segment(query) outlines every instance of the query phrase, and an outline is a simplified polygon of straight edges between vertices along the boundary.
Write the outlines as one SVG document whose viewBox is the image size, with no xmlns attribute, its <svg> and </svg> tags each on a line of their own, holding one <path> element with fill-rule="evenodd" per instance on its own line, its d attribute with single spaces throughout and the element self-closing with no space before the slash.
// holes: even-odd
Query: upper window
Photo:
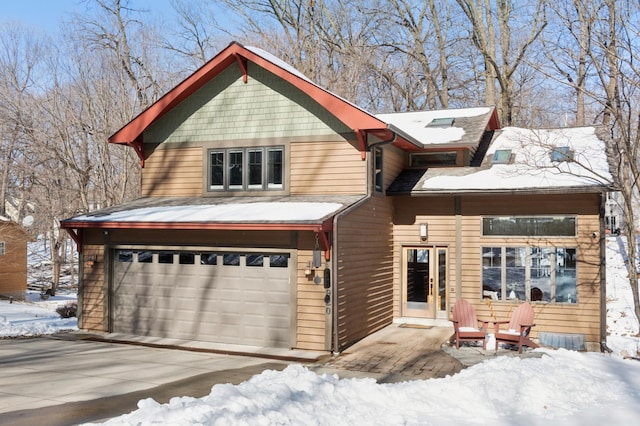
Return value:
<svg viewBox="0 0 640 426">
<path fill-rule="evenodd" d="M 538 237 L 547 236 L 576 236 L 576 218 L 571 216 L 549 217 L 537 216 L 531 217 L 517 216 L 515 217 L 482 217 L 482 232 L 483 236 L 533 236 Z"/>
<path fill-rule="evenodd" d="M 0 242 L 0 255 L 5 255 L 5 242 L 1 241 Z"/>
<path fill-rule="evenodd" d="M 381 148 L 374 148 L 375 168 L 375 190 L 378 192 L 383 192 L 383 152 Z"/>
<path fill-rule="evenodd" d="M 410 167 L 421 168 L 435 167 L 452 166 L 457 166 L 458 152 L 456 151 L 446 151 L 444 152 L 430 152 L 414 153 L 410 154 Z"/>
<path fill-rule="evenodd" d="M 252 148 L 214 149 L 208 151 L 209 162 L 208 191 L 233 191 L 279 189 L 283 189 L 284 163 L 284 147 L 254 147 Z"/>
<path fill-rule="evenodd" d="M 556 147 L 552 150 L 550 155 L 553 162 L 557 162 L 572 161 L 573 159 L 573 151 L 569 147 L 565 146 Z"/>
</svg>

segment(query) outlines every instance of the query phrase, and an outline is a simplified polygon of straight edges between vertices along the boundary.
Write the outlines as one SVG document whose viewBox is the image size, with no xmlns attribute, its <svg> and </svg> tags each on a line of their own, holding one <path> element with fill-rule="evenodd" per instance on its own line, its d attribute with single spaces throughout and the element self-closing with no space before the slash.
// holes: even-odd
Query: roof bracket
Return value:
<svg viewBox="0 0 640 426">
<path fill-rule="evenodd" d="M 367 144 L 367 135 L 365 131 L 360 129 L 354 129 L 356 136 L 357 136 L 358 144 L 361 156 L 361 160 L 365 160 L 366 158 Z"/>
<path fill-rule="evenodd" d="M 244 57 L 240 55 L 236 54 L 235 57 L 238 64 L 242 72 L 243 79 L 243 83 L 247 84 L 248 80 L 248 70 L 247 59 Z"/>
<path fill-rule="evenodd" d="M 76 244 L 78 254 L 79 253 L 81 253 L 83 248 L 81 232 L 83 231 L 79 229 L 66 228 L 66 230 L 69 234 Z"/>
<path fill-rule="evenodd" d="M 138 140 L 130 142 L 126 144 L 132 147 L 133 147 L 137 155 L 140 160 L 140 164 L 141 168 L 144 168 L 145 163 L 144 152 L 144 144 Z"/>
</svg>

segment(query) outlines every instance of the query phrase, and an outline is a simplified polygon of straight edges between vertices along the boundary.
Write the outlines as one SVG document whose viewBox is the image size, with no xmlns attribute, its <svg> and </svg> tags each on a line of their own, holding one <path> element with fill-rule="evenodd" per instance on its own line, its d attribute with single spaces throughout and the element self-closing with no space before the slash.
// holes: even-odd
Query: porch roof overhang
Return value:
<svg viewBox="0 0 640 426">
<path fill-rule="evenodd" d="M 373 115 L 344 99 L 322 88 L 307 78 L 292 67 L 275 57 L 259 49 L 246 47 L 236 42 L 233 42 L 221 52 L 115 133 L 108 139 L 109 143 L 124 144 L 133 147 L 140 160 L 142 166 L 144 166 L 143 132 L 153 123 L 182 102 L 231 65 L 238 63 L 244 83 L 248 80 L 250 63 L 256 64 L 286 81 L 309 96 L 353 131 L 357 136 L 359 148 L 362 153 L 368 150 L 366 134 L 369 133 L 382 140 L 391 140 L 395 138 L 395 134 L 387 128 L 387 124 Z"/>
<path fill-rule="evenodd" d="M 307 231 L 317 233 L 327 256 L 330 248 L 330 235 L 333 228 L 333 219 L 335 215 L 362 199 L 363 196 L 277 196 L 273 197 L 251 197 L 179 198 L 173 197 L 143 198 L 113 207 L 77 216 L 61 221 L 61 227 L 67 230 L 78 245 L 78 251 L 82 250 L 82 232 L 86 229 L 112 230 L 117 229 L 160 230 L 200 230 L 255 231 Z"/>
</svg>

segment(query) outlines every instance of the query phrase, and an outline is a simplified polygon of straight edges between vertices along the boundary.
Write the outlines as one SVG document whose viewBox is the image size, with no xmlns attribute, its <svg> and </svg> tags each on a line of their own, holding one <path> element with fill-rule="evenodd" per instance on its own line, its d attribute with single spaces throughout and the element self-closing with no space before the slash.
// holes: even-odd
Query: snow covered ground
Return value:
<svg viewBox="0 0 640 426">
<path fill-rule="evenodd" d="M 351 425 L 356 424 L 379 425 L 472 425 L 476 424 L 509 425 L 558 425 L 638 424 L 640 418 L 640 342 L 627 275 L 618 240 L 611 236 L 608 240 L 607 263 L 607 314 L 608 344 L 613 354 L 583 353 L 564 350 L 537 349 L 545 355 L 540 358 L 499 357 L 468 368 L 455 375 L 444 378 L 391 384 L 378 384 L 372 379 L 340 379 L 334 375 L 318 375 L 300 365 L 291 365 L 281 372 L 268 370 L 239 385 L 214 385 L 209 396 L 201 398 L 176 397 L 166 404 L 160 404 L 151 399 L 140 400 L 136 411 L 107 421 L 107 425 L 140 425 L 161 424 L 184 425 Z M 11 320 L 1 318 L 21 318 L 24 334 L 39 329 L 37 323 L 48 322 L 52 330 L 67 325 L 51 325 L 53 303 L 66 303 L 66 300 L 41 301 L 37 299 L 10 305 L 0 301 L 0 334 L 4 333 Z M 37 308 L 49 314 L 28 319 L 28 310 Z M 25 312 L 12 317 L 10 310 L 22 305 Z"/>
</svg>

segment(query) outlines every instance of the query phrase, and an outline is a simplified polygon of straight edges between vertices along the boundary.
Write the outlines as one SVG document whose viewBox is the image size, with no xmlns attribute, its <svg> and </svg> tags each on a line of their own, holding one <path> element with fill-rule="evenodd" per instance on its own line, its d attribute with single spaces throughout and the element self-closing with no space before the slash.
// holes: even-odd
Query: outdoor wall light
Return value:
<svg viewBox="0 0 640 426">
<path fill-rule="evenodd" d="M 97 256 L 95 255 L 88 255 L 85 259 L 86 264 L 91 267 L 97 262 Z"/>
<path fill-rule="evenodd" d="M 311 267 L 312 267 L 311 261 L 308 261 L 304 273 L 306 277 L 308 277 L 312 275 L 312 271 Z"/>
<path fill-rule="evenodd" d="M 426 241 L 428 237 L 428 227 L 426 223 L 422 223 L 421 225 L 420 223 L 419 229 L 420 237 L 421 241 Z"/>
</svg>

